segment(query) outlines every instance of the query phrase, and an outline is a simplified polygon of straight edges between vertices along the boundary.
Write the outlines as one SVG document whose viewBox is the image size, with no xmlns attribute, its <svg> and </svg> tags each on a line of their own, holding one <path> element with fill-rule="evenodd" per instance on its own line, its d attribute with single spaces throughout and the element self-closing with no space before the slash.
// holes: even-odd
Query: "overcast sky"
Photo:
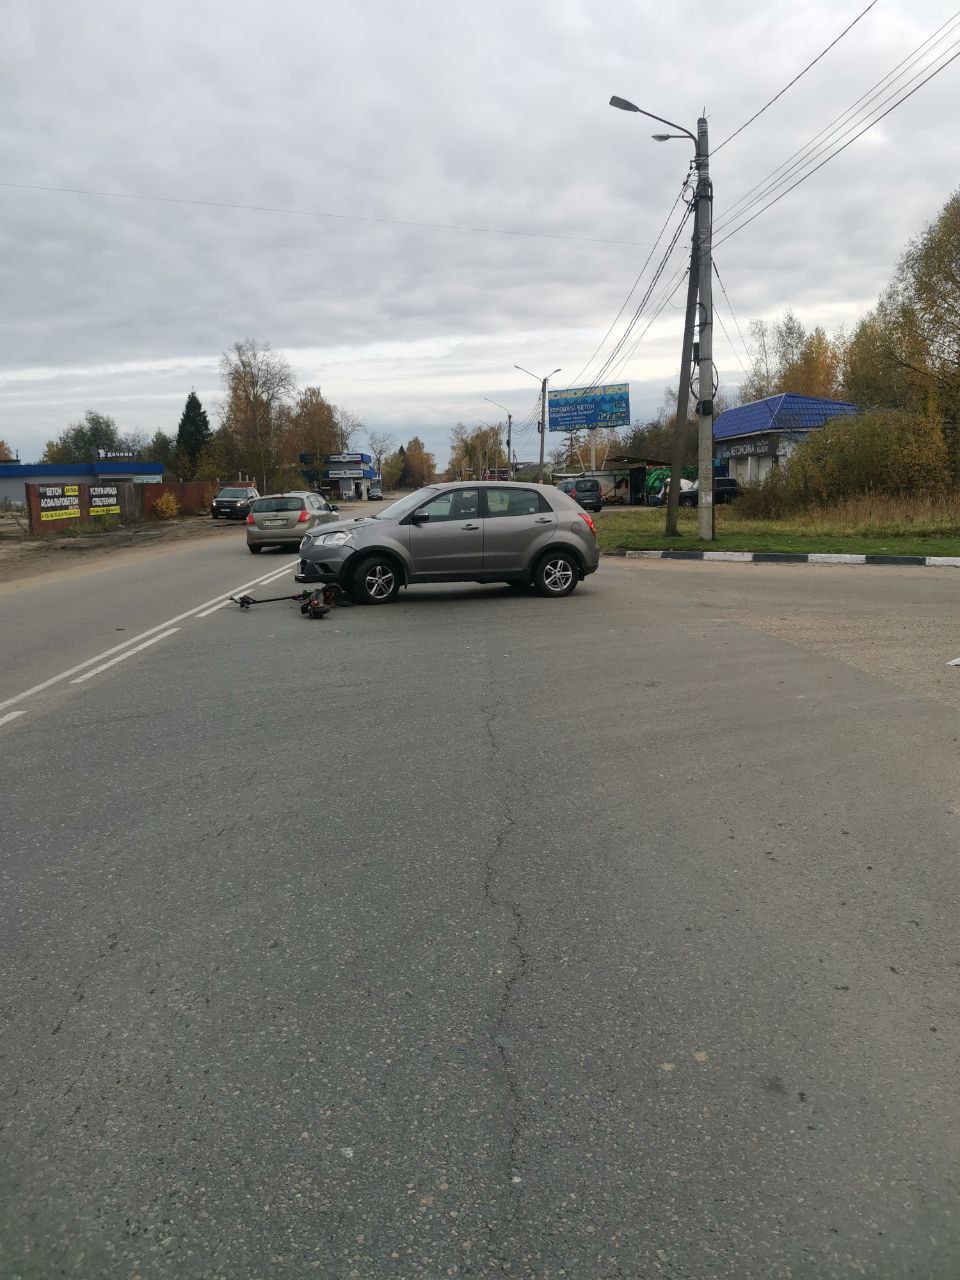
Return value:
<svg viewBox="0 0 960 1280">
<path fill-rule="evenodd" d="M 212 411 L 218 398 L 218 354 L 239 336 L 268 341 L 288 355 L 299 379 L 400 440 L 418 433 L 445 464 L 450 426 L 503 416 L 481 398 L 487 394 L 525 418 L 538 390 L 513 364 L 573 382 L 620 307 L 683 181 L 691 149 L 685 141 L 651 142 L 656 124 L 607 106 L 613 92 L 692 129 L 705 105 L 715 148 L 853 20 L 868 0 L 666 5 L 656 0 L 257 0 L 84 0 L 5 0 L 0 48 L 0 181 L 310 211 L 308 216 L 0 188 L 0 435 L 28 461 L 89 407 L 114 415 L 122 429 L 173 431 L 191 386 Z M 937 211 L 958 183 L 954 115 L 960 59 L 842 155 L 717 250 L 717 262 L 742 326 L 792 307 L 807 325 L 849 323 L 875 301 L 907 240 Z M 716 221 L 736 200 L 848 107 L 951 16 L 952 7 L 923 0 L 881 0 L 797 86 L 714 157 Z M 626 366 L 635 418 L 650 414 L 677 368 L 682 316 L 669 306 Z M 559 238 L 474 233 L 313 216 L 319 212 L 531 232 Z M 722 383 L 739 382 L 741 368 L 718 327 L 715 344 Z M 532 457 L 536 438 L 528 432 L 516 451 Z"/>
</svg>

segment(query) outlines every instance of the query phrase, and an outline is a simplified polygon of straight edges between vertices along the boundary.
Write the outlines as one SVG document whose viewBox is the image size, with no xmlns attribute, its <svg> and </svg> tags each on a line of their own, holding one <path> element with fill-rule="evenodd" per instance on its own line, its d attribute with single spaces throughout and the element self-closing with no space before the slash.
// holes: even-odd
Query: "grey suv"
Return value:
<svg viewBox="0 0 960 1280">
<path fill-rule="evenodd" d="M 597 570 L 599 554 L 593 521 L 572 498 L 551 486 L 517 483 L 467 482 L 430 485 L 398 500 L 375 515 L 342 521 L 307 533 L 300 545 L 301 560 L 296 577 L 299 582 L 337 582 L 360 604 L 381 604 L 393 599 L 401 586 L 415 583 L 464 581 L 505 582 L 520 588 L 532 584 L 541 595 L 555 599 L 570 594 L 581 579 Z"/>
</svg>

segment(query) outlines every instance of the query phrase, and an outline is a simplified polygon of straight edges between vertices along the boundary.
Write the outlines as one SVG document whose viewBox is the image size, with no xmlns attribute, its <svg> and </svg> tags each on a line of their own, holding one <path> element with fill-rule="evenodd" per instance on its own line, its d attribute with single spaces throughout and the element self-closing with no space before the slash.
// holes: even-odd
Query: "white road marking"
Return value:
<svg viewBox="0 0 960 1280">
<path fill-rule="evenodd" d="M 265 586 L 287 575 L 290 570 L 290 566 L 285 566 L 280 570 L 274 570 L 269 577 L 261 578 L 256 585 Z M 199 618 L 204 618 L 209 616 L 213 613 L 227 606 L 233 602 L 229 597 L 210 608 L 204 610 L 196 615 Z"/>
<path fill-rule="evenodd" d="M 15 705 L 23 700 L 71 677 L 88 667 L 135 644 L 139 641 L 174 624 L 196 615 L 201 611 L 229 597 L 267 581 L 280 571 L 274 569 L 267 574 L 233 588 L 197 606 L 142 632 L 135 636 L 59 674 L 1 702 L 0 711 Z M 285 565 L 285 570 L 291 569 L 299 561 L 295 560 Z"/>
<path fill-rule="evenodd" d="M 73 684 L 80 684 L 152 645 L 180 631 L 180 627 L 173 627 L 162 633 L 151 638 L 85 673 L 70 682 Z"/>
<path fill-rule="evenodd" d="M 960 656 L 958 658 L 948 662 L 946 665 L 951 666 L 960 666 Z"/>
<path fill-rule="evenodd" d="M 26 714 L 25 710 L 17 711 L 10 712 L 0 718 L 0 726 L 4 725 L 18 717 Z"/>
</svg>

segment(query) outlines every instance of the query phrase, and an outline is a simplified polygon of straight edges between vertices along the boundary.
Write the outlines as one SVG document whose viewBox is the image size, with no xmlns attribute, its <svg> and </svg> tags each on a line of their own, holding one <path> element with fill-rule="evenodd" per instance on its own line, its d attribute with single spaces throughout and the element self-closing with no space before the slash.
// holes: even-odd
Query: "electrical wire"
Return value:
<svg viewBox="0 0 960 1280">
<path fill-rule="evenodd" d="M 743 124 L 712 150 L 714 155 L 735 138 L 757 119 L 795 84 L 833 48 L 875 6 L 878 0 L 872 0 L 846 28 L 772 98 Z"/>
<path fill-rule="evenodd" d="M 781 200 L 851 145 L 860 137 L 906 101 L 960 56 L 960 47 L 956 52 L 918 84 L 861 129 L 849 140 L 829 154 L 811 169 L 716 242 L 716 248 L 743 229 L 763 213 Z"/>
<path fill-rule="evenodd" d="M 749 350 L 749 346 L 743 334 L 743 332 L 724 283 L 720 275 L 715 258 L 712 261 L 713 270 L 727 304 L 730 313 L 740 337 L 744 351 L 748 359 L 750 358 Z M 740 361 L 745 373 L 747 373 L 746 369 Z"/>
<path fill-rule="evenodd" d="M 920 77 L 935 62 L 958 46 L 952 45 L 938 53 L 909 79 L 894 87 L 912 66 L 935 46 L 955 34 L 960 15 L 959 9 L 954 15 L 851 105 L 766 176 L 744 193 L 715 219 L 714 232 L 721 230 L 746 211 L 745 207 L 761 200 L 848 134 L 868 117 L 861 113 L 869 106 L 870 114 L 883 108 L 892 96 Z M 862 115 L 861 121 L 854 120 L 844 131 L 838 127 L 858 113 Z M 881 99 L 877 106 L 870 106 Z"/>
<path fill-rule="evenodd" d="M 647 247 L 644 242 L 578 236 L 565 234 L 399 219 L 339 213 L 326 211 L 255 205 L 233 202 L 205 200 L 104 191 L 89 189 L 7 182 L 0 181 L 1 189 L 77 195 L 108 199 L 233 210 L 301 217 L 480 234 L 520 237 L 630 247 Z"/>
<path fill-rule="evenodd" d="M 600 369 L 593 377 L 590 386 L 583 389 L 585 393 L 596 389 L 619 356 L 646 308 L 653 293 L 663 274 L 692 211 L 692 205 L 687 205 L 641 301 L 625 330 Z"/>
<path fill-rule="evenodd" d="M 577 386 L 584 375 L 606 342 L 636 291 L 645 272 L 669 224 L 678 205 L 689 185 L 689 171 L 666 217 L 657 237 L 623 303 L 598 345 L 567 389 Z"/>
</svg>

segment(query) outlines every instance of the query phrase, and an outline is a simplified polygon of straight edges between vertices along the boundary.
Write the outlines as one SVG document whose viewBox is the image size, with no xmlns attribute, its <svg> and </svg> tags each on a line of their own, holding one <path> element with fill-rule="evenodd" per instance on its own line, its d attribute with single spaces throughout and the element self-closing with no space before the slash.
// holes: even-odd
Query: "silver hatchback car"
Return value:
<svg viewBox="0 0 960 1280">
<path fill-rule="evenodd" d="M 265 546 L 287 547 L 292 551 L 299 546 L 305 532 L 319 525 L 338 521 L 337 508 L 315 493 L 308 491 L 295 491 L 282 494 L 266 495 L 255 500 L 246 519 L 246 537 L 248 549 L 253 554 L 259 553 Z"/>
<path fill-rule="evenodd" d="M 360 517 L 308 532 L 300 545 L 301 559 L 296 579 L 303 583 L 336 582 L 362 604 L 380 604 L 394 599 L 400 587 L 413 583 L 466 581 L 505 582 L 518 587 L 532 585 L 544 597 L 557 598 L 570 594 L 580 580 L 598 569 L 599 553 L 593 521 L 574 500 L 553 486 L 517 483 L 463 482 L 431 485 L 405 496 L 371 517 Z"/>
</svg>

